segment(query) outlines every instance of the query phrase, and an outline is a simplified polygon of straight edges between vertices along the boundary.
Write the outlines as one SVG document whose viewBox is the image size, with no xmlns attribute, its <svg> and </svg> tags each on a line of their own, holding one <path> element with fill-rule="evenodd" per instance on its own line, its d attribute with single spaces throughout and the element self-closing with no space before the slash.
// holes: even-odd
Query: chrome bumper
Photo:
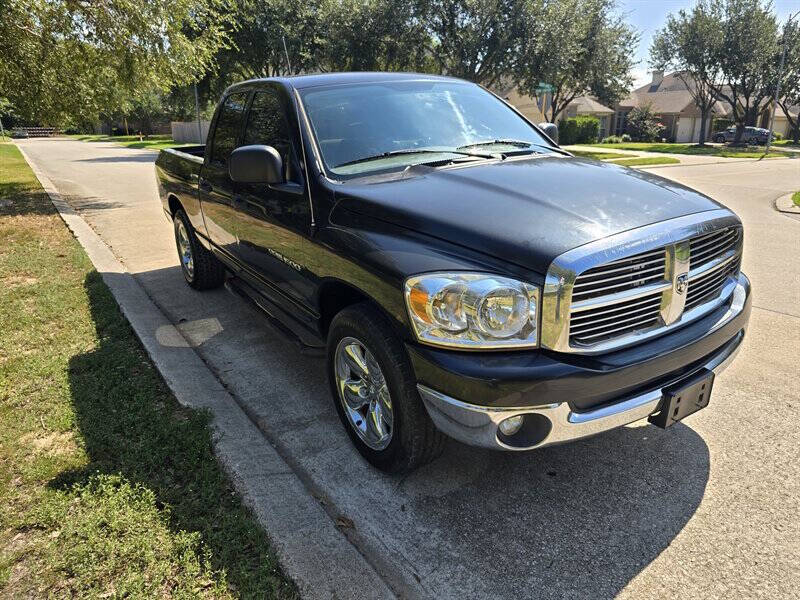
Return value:
<svg viewBox="0 0 800 600">
<path fill-rule="evenodd" d="M 469 445 L 508 450 L 527 450 L 570 441 L 590 436 L 643 419 L 657 411 L 662 398 L 662 387 L 586 412 L 573 412 L 566 402 L 541 406 L 508 408 L 477 406 L 450 397 L 418 383 L 418 389 L 428 412 L 435 425 L 445 434 Z M 538 415 L 531 418 L 537 422 L 538 440 L 534 443 L 526 444 L 511 443 L 502 439 L 498 429 L 500 422 L 515 415 Z M 711 328 L 710 333 L 725 325 L 742 311 L 746 302 L 748 285 L 746 279 L 741 279 L 734 290 L 730 307 Z M 727 367 L 739 351 L 743 337 L 741 332 L 737 338 L 703 366 L 718 375 Z"/>
</svg>

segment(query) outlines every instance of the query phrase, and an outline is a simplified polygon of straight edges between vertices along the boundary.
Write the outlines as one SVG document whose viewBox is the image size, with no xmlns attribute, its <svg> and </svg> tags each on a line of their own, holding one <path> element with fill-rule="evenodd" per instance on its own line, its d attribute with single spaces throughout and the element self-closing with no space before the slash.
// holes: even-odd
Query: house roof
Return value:
<svg viewBox="0 0 800 600">
<path fill-rule="evenodd" d="M 689 86 L 694 84 L 691 78 L 687 78 L 689 85 L 681 79 L 680 74 L 676 72 L 665 76 L 659 83 L 649 83 L 635 90 L 626 98 L 619 103 L 620 108 L 633 108 L 648 103 L 652 104 L 654 112 L 661 114 L 681 114 L 689 116 L 699 116 L 699 110 L 694 102 Z M 716 102 L 711 109 L 716 114 L 726 114 L 730 113 L 730 107 L 723 102 Z"/>
<path fill-rule="evenodd" d="M 690 111 L 695 112 L 696 108 L 690 90 L 677 74 L 665 75 L 660 82 L 647 84 L 635 90 L 626 98 L 619 103 L 621 108 L 633 108 L 648 103 L 652 104 L 653 110 L 660 114 L 672 114 Z"/>
<path fill-rule="evenodd" d="M 577 114 L 613 114 L 614 110 L 605 106 L 590 96 L 579 96 L 570 103 L 570 107 L 575 106 Z"/>
</svg>

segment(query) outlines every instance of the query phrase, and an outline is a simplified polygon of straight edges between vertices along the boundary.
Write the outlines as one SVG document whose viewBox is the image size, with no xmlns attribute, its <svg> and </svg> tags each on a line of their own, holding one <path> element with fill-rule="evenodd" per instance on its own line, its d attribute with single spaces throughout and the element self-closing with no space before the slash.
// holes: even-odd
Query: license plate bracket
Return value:
<svg viewBox="0 0 800 600">
<path fill-rule="evenodd" d="M 660 411 L 649 417 L 649 421 L 658 427 L 666 428 L 707 406 L 709 402 L 714 380 L 714 372 L 703 368 L 701 371 L 662 390 L 663 398 Z"/>
</svg>

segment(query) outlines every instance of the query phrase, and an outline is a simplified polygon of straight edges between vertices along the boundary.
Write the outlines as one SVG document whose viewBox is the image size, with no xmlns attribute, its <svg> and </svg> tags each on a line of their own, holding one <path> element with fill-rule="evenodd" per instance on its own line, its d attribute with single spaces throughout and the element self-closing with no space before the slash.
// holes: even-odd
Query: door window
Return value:
<svg viewBox="0 0 800 600">
<path fill-rule="evenodd" d="M 299 175 L 292 147 L 290 131 L 286 117 L 284 103 L 276 90 L 268 89 L 256 93 L 253 99 L 245 132 L 244 145 L 259 144 L 271 146 L 275 148 L 282 158 L 287 181 L 299 181 Z"/>
<path fill-rule="evenodd" d="M 228 157 L 235 148 L 240 130 L 247 97 L 246 92 L 232 94 L 227 97 L 218 115 L 214 136 L 213 145 L 212 161 L 227 165 Z"/>
</svg>

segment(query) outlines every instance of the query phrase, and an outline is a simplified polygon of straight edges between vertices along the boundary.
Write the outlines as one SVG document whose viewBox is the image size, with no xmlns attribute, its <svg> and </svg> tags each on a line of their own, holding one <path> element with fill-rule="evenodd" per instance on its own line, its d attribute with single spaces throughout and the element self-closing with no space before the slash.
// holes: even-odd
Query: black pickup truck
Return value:
<svg viewBox="0 0 800 600">
<path fill-rule="evenodd" d="M 740 271 L 743 237 L 741 222 L 734 213 L 703 194 L 651 174 L 572 156 L 548 137 L 551 125 L 535 126 L 498 97 L 476 85 L 452 78 L 409 74 L 351 73 L 254 80 L 229 87 L 216 110 L 205 146 L 163 150 L 155 164 L 164 211 L 173 223 L 183 273 L 188 284 L 199 291 L 228 283 L 254 301 L 281 329 L 306 347 L 324 354 L 335 407 L 356 448 L 375 466 L 388 471 L 409 470 L 437 456 L 447 435 L 469 444 L 505 450 L 526 450 L 585 437 L 645 418 L 664 428 L 707 405 L 715 376 L 728 365 L 742 343 L 750 312 L 750 283 Z"/>
</svg>

